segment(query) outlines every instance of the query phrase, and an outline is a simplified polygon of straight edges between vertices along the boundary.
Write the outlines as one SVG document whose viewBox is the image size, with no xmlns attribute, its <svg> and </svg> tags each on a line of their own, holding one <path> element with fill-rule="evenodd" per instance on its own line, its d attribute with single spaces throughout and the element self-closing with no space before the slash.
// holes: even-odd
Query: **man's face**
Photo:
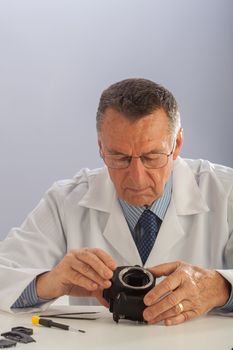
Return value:
<svg viewBox="0 0 233 350">
<path fill-rule="evenodd" d="M 180 151 L 182 143 L 182 131 L 180 130 L 176 139 L 175 143 L 168 129 L 169 123 L 168 117 L 163 109 L 157 110 L 141 119 L 135 121 L 131 121 L 127 119 L 120 113 L 110 108 L 105 111 L 105 115 L 101 129 L 98 136 L 99 147 L 103 155 L 107 154 L 137 157 L 154 153 L 163 153 L 170 154 L 174 144 L 174 152 L 168 159 L 168 163 L 164 167 L 157 169 L 149 169 L 144 166 L 140 158 L 133 158 L 127 168 L 123 169 L 116 169 L 108 168 L 109 173 L 119 198 L 120 198 L 132 205 L 138 206 L 149 205 L 162 195 L 166 183 L 171 173 L 173 162 L 177 157 Z"/>
</svg>

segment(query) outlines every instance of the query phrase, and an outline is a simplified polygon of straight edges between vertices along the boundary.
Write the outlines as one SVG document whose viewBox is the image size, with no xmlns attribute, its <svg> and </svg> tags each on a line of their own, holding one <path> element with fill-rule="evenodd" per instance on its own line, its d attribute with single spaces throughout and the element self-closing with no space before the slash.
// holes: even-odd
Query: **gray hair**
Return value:
<svg viewBox="0 0 233 350">
<path fill-rule="evenodd" d="M 158 109 L 162 108 L 166 113 L 169 119 L 169 132 L 175 136 L 180 128 L 180 114 L 176 100 L 170 91 L 169 91 L 162 86 L 150 80 L 137 78 L 131 78 L 115 83 L 104 90 L 100 98 L 96 119 L 96 123 L 97 131 L 100 132 L 106 109 L 111 108 L 124 115 L 125 118 L 134 121 L 144 117 Z"/>
</svg>

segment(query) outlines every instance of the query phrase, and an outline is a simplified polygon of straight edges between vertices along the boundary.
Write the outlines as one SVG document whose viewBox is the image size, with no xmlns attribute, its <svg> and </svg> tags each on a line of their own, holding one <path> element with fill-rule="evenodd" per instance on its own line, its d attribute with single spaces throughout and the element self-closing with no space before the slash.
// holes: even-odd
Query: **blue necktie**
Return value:
<svg viewBox="0 0 233 350">
<path fill-rule="evenodd" d="M 154 213 L 148 209 L 146 209 L 139 218 L 138 223 L 143 230 L 143 234 L 142 236 L 137 243 L 137 247 L 143 264 L 144 265 L 152 249 L 155 242 L 155 240 L 161 224 L 161 220 Z"/>
</svg>

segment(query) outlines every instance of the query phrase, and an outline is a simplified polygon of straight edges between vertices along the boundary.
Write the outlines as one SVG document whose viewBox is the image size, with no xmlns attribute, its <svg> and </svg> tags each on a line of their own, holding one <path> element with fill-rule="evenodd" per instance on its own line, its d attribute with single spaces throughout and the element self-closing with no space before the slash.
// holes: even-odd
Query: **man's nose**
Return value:
<svg viewBox="0 0 233 350">
<path fill-rule="evenodd" d="M 145 181 L 146 170 L 140 158 L 138 157 L 134 157 L 136 158 L 132 158 L 130 164 L 128 168 L 129 174 L 130 177 L 137 186 L 144 185 Z"/>
</svg>

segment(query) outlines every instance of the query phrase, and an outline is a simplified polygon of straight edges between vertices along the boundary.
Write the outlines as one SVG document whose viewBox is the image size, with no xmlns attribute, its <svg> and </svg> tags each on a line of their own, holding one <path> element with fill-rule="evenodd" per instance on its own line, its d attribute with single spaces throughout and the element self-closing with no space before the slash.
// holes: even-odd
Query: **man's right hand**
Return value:
<svg viewBox="0 0 233 350">
<path fill-rule="evenodd" d="M 112 285 L 110 280 L 117 265 L 116 264 L 112 257 L 102 250 L 97 248 L 83 248 L 81 249 L 75 249 L 66 254 L 62 260 L 50 271 L 44 273 L 38 276 L 36 282 L 36 288 L 38 297 L 45 299 L 51 299 L 59 297 L 63 295 L 82 296 L 94 296 L 103 304 L 107 306 L 106 302 L 102 297 L 102 293 L 103 289 L 108 288 Z"/>
</svg>

